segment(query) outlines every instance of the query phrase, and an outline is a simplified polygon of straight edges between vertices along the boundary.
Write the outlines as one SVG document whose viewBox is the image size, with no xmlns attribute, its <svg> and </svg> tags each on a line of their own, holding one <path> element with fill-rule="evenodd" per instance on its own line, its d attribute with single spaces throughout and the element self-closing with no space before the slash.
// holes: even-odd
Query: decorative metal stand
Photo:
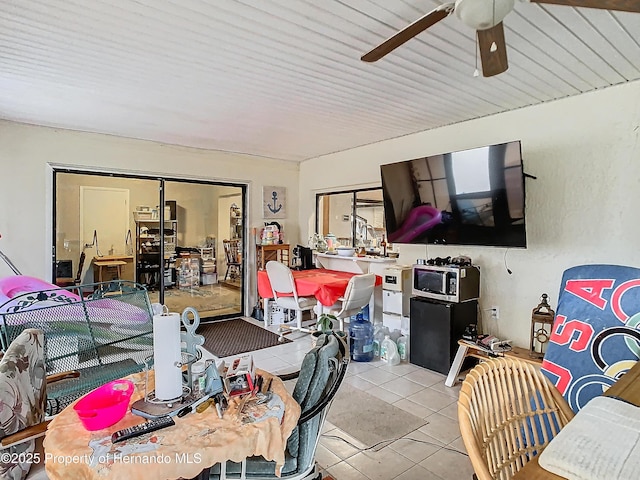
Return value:
<svg viewBox="0 0 640 480">
<path fill-rule="evenodd" d="M 181 342 L 186 345 L 182 353 L 181 362 L 176 363 L 175 367 L 181 369 L 186 366 L 186 379 L 182 387 L 182 394 L 174 399 L 164 400 L 156 398 L 154 390 L 149 391 L 149 372 L 153 364 L 153 355 L 145 358 L 145 377 L 144 398 L 132 404 L 132 412 L 139 415 L 149 418 L 174 414 L 199 399 L 203 395 L 201 392 L 193 393 L 191 365 L 202 358 L 202 353 L 197 347 L 204 344 L 204 337 L 195 333 L 200 323 L 199 313 L 193 307 L 188 307 L 183 311 L 181 319 L 186 331 L 181 333 Z M 193 314 L 193 322 L 189 318 L 189 313 Z"/>
</svg>

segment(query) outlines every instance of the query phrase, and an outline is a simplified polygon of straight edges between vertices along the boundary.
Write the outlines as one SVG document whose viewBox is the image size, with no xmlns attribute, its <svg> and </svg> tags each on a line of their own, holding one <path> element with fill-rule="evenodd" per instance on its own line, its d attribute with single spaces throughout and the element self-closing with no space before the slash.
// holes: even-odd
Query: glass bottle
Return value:
<svg viewBox="0 0 640 480">
<path fill-rule="evenodd" d="M 327 244 L 324 238 L 323 237 L 319 237 L 317 243 L 317 250 L 319 253 L 323 253 L 327 251 Z"/>
<path fill-rule="evenodd" d="M 327 243 L 327 248 L 329 251 L 333 251 L 336 247 L 337 239 L 335 235 L 331 233 L 330 233 L 325 237 L 326 245 Z"/>
</svg>

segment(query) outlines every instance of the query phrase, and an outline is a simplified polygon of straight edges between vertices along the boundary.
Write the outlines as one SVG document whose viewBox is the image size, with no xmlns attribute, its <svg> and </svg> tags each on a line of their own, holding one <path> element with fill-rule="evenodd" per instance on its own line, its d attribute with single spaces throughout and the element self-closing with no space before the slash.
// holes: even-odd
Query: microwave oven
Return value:
<svg viewBox="0 0 640 480">
<path fill-rule="evenodd" d="M 479 268 L 472 266 L 464 266 L 450 265 L 440 266 L 419 264 L 412 267 L 412 295 L 452 303 L 459 303 L 479 298 L 480 286 L 480 277 Z"/>
</svg>

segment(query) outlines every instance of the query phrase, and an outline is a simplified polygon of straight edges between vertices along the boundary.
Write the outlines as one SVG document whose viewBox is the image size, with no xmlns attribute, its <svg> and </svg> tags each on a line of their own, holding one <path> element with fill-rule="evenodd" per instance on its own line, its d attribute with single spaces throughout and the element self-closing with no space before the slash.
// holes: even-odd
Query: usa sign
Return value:
<svg viewBox="0 0 640 480">
<path fill-rule="evenodd" d="M 593 397 L 600 395 L 633 366 L 640 357 L 640 269 L 625 266 L 609 265 L 584 265 L 567 269 L 563 275 L 556 315 L 548 347 L 541 369 L 565 398 L 573 410 L 577 412 Z"/>
</svg>

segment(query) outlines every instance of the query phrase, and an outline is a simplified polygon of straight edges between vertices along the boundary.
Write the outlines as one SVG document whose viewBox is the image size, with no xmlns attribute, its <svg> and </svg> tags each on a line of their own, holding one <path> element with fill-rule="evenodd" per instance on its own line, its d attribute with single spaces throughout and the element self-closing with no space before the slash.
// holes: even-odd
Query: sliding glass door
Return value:
<svg viewBox="0 0 640 480">
<path fill-rule="evenodd" d="M 187 307 L 195 307 L 202 318 L 221 318 L 241 314 L 244 296 L 243 227 L 244 187 L 233 185 L 214 184 L 199 182 L 171 180 L 164 183 L 165 202 L 168 206 L 164 214 L 176 219 L 164 224 L 173 230 L 165 233 L 165 276 L 166 280 L 165 303 L 171 311 L 182 311 Z M 225 248 L 228 240 L 233 240 L 235 249 L 232 268 Z M 233 211 L 230 204 L 236 207 Z"/>
<path fill-rule="evenodd" d="M 244 221 L 246 186 L 222 183 L 100 174 L 56 169 L 54 173 L 54 210 L 53 281 L 59 285 L 86 284 L 118 278 L 138 282 L 146 287 L 151 301 L 165 304 L 170 311 L 182 312 L 186 307 L 194 307 L 203 319 L 219 319 L 242 314 L 244 302 Z M 232 258 L 224 249 L 230 245 L 235 248 Z"/>
</svg>

